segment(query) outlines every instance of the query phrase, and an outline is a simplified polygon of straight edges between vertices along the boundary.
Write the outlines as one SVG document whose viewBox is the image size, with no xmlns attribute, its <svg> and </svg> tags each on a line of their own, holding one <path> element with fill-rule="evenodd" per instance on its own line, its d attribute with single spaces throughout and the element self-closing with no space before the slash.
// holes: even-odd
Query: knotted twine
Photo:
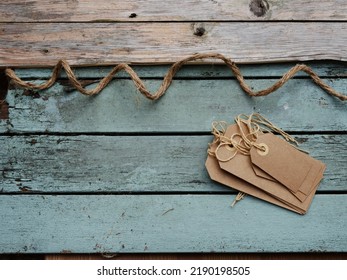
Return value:
<svg viewBox="0 0 347 280">
<path fill-rule="evenodd" d="M 221 162 L 226 162 L 232 159 L 238 153 L 249 156 L 251 148 L 254 147 L 260 151 L 265 153 L 266 149 L 263 144 L 256 143 L 259 133 L 270 132 L 275 132 L 281 135 L 287 142 L 297 145 L 299 144 L 294 138 L 284 131 L 276 126 L 260 114 L 258 113 L 253 113 L 249 116 L 242 114 L 239 115 L 235 118 L 235 122 L 238 127 L 239 133 L 235 133 L 228 137 L 225 136 L 227 125 L 227 123 L 223 121 L 212 123 L 212 133 L 214 136 L 214 141 L 209 145 L 208 152 L 210 155 L 214 156 Z M 228 146 L 230 150 L 235 151 L 227 158 L 222 158 L 218 153 L 219 149 L 224 146 Z M 210 147 L 214 144 L 218 144 L 218 145 L 214 152 Z M 247 127 L 247 133 L 244 129 L 244 126 Z"/>
<path fill-rule="evenodd" d="M 298 72 L 302 71 L 308 74 L 314 82 L 329 94 L 338 98 L 343 101 L 347 100 L 347 96 L 338 92 L 324 82 L 311 68 L 304 64 L 298 64 L 293 67 L 287 72 L 276 82 L 271 86 L 265 89 L 258 91 L 253 91 L 247 84 L 238 66 L 230 59 L 219 53 L 202 53 L 198 54 L 194 54 L 176 62 L 170 67 L 166 75 L 164 76 L 163 81 L 159 88 L 156 92 L 152 93 L 148 91 L 142 80 L 138 76 L 136 72 L 127 64 L 123 63 L 117 65 L 92 89 L 86 89 L 78 80 L 69 64 L 66 60 L 60 60 L 54 68 L 51 76 L 45 83 L 39 84 L 24 81 L 17 76 L 14 70 L 8 68 L 4 71 L 12 84 L 26 89 L 35 90 L 43 90 L 52 86 L 57 80 L 62 69 L 64 69 L 71 84 L 81 93 L 85 95 L 95 95 L 101 92 L 111 81 L 116 74 L 123 70 L 128 73 L 131 79 L 140 93 L 150 100 L 156 100 L 162 97 L 170 86 L 175 75 L 183 65 L 197 60 L 206 59 L 219 59 L 227 65 L 235 76 L 244 92 L 250 96 L 265 96 L 275 91 L 281 87 Z"/>
</svg>

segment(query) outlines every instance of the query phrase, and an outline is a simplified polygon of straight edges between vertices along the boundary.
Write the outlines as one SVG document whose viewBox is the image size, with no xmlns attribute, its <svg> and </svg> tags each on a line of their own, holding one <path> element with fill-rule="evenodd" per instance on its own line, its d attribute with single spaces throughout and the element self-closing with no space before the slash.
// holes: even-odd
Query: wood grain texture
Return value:
<svg viewBox="0 0 347 280">
<path fill-rule="evenodd" d="M 53 66 L 61 59 L 65 59 L 73 65 L 108 65 L 123 62 L 137 64 L 162 64 L 174 62 L 194 53 L 215 52 L 221 53 L 240 63 L 269 62 L 326 59 L 341 60 L 347 60 L 347 51 L 345 47 L 347 40 L 347 22 L 280 23 L 264 22 L 221 22 L 180 23 L 166 22 L 164 23 L 97 23 L 93 24 L 83 23 L 70 24 L 66 23 L 28 23 L 24 24 L 0 23 L 0 67 L 13 66 L 23 66 L 31 68 L 41 66 Z M 198 28 L 204 28 L 205 32 L 202 36 L 195 35 Z"/>
<path fill-rule="evenodd" d="M 68 252 L 74 253 L 95 252 L 244 252 L 347 252 L 347 246 L 347 200 L 347 195 L 316 195 L 308 214 L 302 216 L 249 197 L 240 202 L 234 208 L 230 208 L 231 195 L 150 195 L 144 196 L 122 195 L 89 196 L 61 195 L 56 196 L 42 195 L 27 195 L 5 196 L 1 195 L 0 206 L 7 211 L 0 221 L 0 252 L 35 253 Z"/>
<path fill-rule="evenodd" d="M 158 192 L 207 192 L 218 193 L 231 191 L 231 189 L 211 181 L 207 173 L 204 165 L 207 155 L 208 143 L 212 141 L 212 136 L 80 136 L 25 136 L 9 137 L 1 136 L 0 141 L 0 146 L 5 148 L 7 152 L 0 157 L 0 170 L 1 192 L 44 192 L 48 193 L 53 192 L 110 192 L 114 193 L 127 192 L 153 193 Z M 299 135 L 297 138 L 302 148 L 309 151 L 311 156 L 324 162 L 328 166 L 318 191 L 347 191 L 347 181 L 345 172 L 347 168 L 347 135 Z"/>
<path fill-rule="evenodd" d="M 131 80 L 114 80 L 102 93 L 94 97 L 87 97 L 75 91 L 71 92 L 71 87 L 63 81 L 45 92 L 30 96 L 23 96 L 23 90 L 17 89 L 8 91 L 7 100 L 9 107 L 9 119 L 0 121 L 0 132 L 70 132 L 74 133 L 95 132 L 144 132 L 148 133 L 157 132 L 210 132 L 212 121 L 221 120 L 232 122 L 234 117 L 241 113 L 259 112 L 285 130 L 290 131 L 347 131 L 347 104 L 329 96 L 310 80 L 304 79 L 291 80 L 286 85 L 276 92 L 268 96 L 251 98 L 242 91 L 236 81 L 231 79 L 213 80 L 192 80 L 176 79 L 163 98 L 156 102 L 148 100 L 138 93 Z M 262 89 L 273 84 L 275 80 L 269 79 L 247 79 L 248 83 L 256 89 Z M 334 79 L 325 81 L 340 92 L 347 92 L 345 79 Z M 144 80 L 149 89 L 153 91 L 159 87 L 161 80 Z M 39 79 L 34 82 L 40 83 Z"/>
<path fill-rule="evenodd" d="M 347 6 L 345 1 L 341 0 L 324 0 L 319 2 L 312 0 L 308 0 L 304 1 L 296 0 L 287 1 L 283 0 L 264 0 L 260 1 L 252 0 L 218 0 L 214 1 L 204 0 L 190 0 L 186 1 L 168 0 L 164 3 L 154 0 L 142 0 L 138 1 L 122 0 L 114 1 L 100 0 L 96 2 L 91 0 L 75 1 L 77 0 L 61 1 L 42 0 L 26 1 L 20 1 L 2 0 L 0 3 L 0 18 L 2 22 L 35 22 L 39 21 L 52 22 L 121 21 L 189 21 L 193 20 L 216 21 L 234 21 L 251 20 L 255 21 L 268 20 L 285 20 L 289 21 L 296 20 L 331 20 L 338 21 L 347 19 Z"/>
</svg>

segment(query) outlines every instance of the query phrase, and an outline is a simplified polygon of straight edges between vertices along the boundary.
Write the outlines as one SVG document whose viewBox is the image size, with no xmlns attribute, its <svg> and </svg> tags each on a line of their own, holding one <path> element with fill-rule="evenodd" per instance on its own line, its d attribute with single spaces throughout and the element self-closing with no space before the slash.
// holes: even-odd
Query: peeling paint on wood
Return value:
<svg viewBox="0 0 347 280">
<path fill-rule="evenodd" d="M 17 132 L 104 132 L 207 132 L 211 131 L 211 123 L 216 120 L 223 120 L 231 122 L 236 115 L 243 113 L 259 112 L 285 130 L 294 131 L 340 131 L 347 130 L 347 104 L 329 96 L 309 79 L 290 80 L 284 87 L 269 96 L 254 98 L 247 96 L 240 88 L 238 83 L 234 79 L 222 80 L 184 80 L 176 79 L 163 98 L 157 102 L 147 100 L 138 93 L 132 81 L 122 79 L 114 81 L 97 96 L 91 97 L 84 96 L 77 92 L 64 92 L 65 87 L 58 84 L 46 91 L 40 93 L 41 98 L 33 98 L 29 96 L 23 96 L 23 91 L 19 89 L 10 90 L 7 97 L 9 108 L 11 126 L 5 121 L 0 122 L 0 131 Z M 255 89 L 262 89 L 273 84 L 276 80 L 268 79 L 247 79 L 248 83 Z M 342 92 L 347 92 L 344 79 L 325 80 L 335 89 Z M 160 86 L 161 80 L 152 80 L 144 80 L 150 90 L 154 91 Z M 339 116 L 332 123 L 331 116 Z M 193 103 L 194 111 L 190 109 Z"/>
<path fill-rule="evenodd" d="M 0 158 L 0 179 L 3 192 L 62 192 L 92 192 L 96 194 L 100 192 L 145 192 L 149 194 L 155 192 L 202 192 L 217 193 L 231 191 L 230 189 L 211 181 L 205 169 L 206 151 L 208 144 L 212 140 L 212 136 L 68 136 L 23 136 L 11 137 L 1 136 L 0 141 L 0 147 L 6 147 L 7 153 Z M 328 166 L 319 188 L 320 191 L 347 191 L 347 179 L 345 175 L 347 168 L 347 146 L 346 135 L 298 135 L 299 139 L 305 139 L 301 146 L 304 150 L 308 150 L 312 156 L 324 162 Z"/>
</svg>

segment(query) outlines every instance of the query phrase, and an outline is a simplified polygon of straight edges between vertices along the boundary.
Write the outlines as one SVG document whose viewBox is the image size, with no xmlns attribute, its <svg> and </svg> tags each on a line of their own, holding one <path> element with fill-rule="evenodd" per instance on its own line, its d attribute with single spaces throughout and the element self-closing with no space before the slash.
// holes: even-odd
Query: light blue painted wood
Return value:
<svg viewBox="0 0 347 280">
<path fill-rule="evenodd" d="M 230 189 L 211 181 L 205 169 L 208 143 L 212 141 L 212 136 L 65 136 L 35 136 L 28 136 L 0 137 L 0 146 L 2 150 L 0 158 L 0 191 L 5 192 L 20 192 L 24 191 L 51 192 L 124 192 L 145 192 L 149 193 L 158 192 L 228 192 Z M 319 189 L 323 191 L 347 191 L 347 179 L 346 175 L 347 165 L 347 135 L 298 135 L 298 140 L 302 142 L 301 147 L 310 152 L 311 156 L 324 162 L 328 166 Z"/>
<path fill-rule="evenodd" d="M 316 195 L 307 215 L 302 216 L 253 198 L 247 197 L 233 208 L 229 207 L 235 196 L 231 195 L 114 195 L 87 196 L 63 195 L 53 196 L 49 195 L 1 195 L 0 200 L 2 216 L 0 223 L 0 253 L 49 253 L 67 251 L 75 253 L 110 252 L 332 252 L 347 252 L 347 195 Z"/>
<path fill-rule="evenodd" d="M 23 90 L 11 89 L 7 98 L 10 114 L 8 120 L 0 120 L 0 133 L 12 132 L 15 136 L 0 136 L 0 171 L 0 210 L 2 214 L 0 221 L 0 253 L 55 253 L 65 251 L 77 253 L 124 252 L 347 252 L 346 142 L 347 120 L 346 104 L 327 95 L 306 78 L 292 80 L 282 89 L 268 97 L 250 98 L 244 94 L 224 66 L 188 66 L 181 71 L 164 98 L 156 102 L 147 101 L 137 93 L 132 83 L 127 79 L 116 80 L 97 97 L 82 96 L 65 85 L 56 85 L 36 99 L 22 95 Z M 258 111 L 285 130 L 310 133 L 298 135 L 304 149 L 327 164 L 327 171 L 308 214 L 302 216 L 247 196 L 233 208 L 229 207 L 235 196 L 230 189 L 213 182 L 207 176 L 204 165 L 207 145 L 212 136 L 187 136 L 183 135 L 141 136 L 136 133 L 168 132 L 209 133 L 212 120 L 232 120 L 236 114 Z M 247 79 L 256 90 L 269 86 L 280 73 L 284 73 L 290 64 L 241 66 L 246 75 L 257 79 Z M 318 74 L 331 78 L 326 81 L 341 92 L 347 92 L 346 80 L 337 78 L 346 76 L 344 63 L 313 63 Z M 137 69 L 151 90 L 157 90 L 167 67 L 139 67 Z M 78 69 L 78 76 L 93 79 L 103 76 L 110 68 Z M 46 78 L 50 70 L 19 70 L 19 75 L 36 80 Z M 68 133 L 134 133 L 134 136 L 98 136 L 94 135 L 64 136 Z M 29 195 L 22 194 L 25 190 L 43 192 Z M 22 136 L 21 132 L 42 134 Z M 63 133 L 54 136 L 46 133 Z M 111 192 L 101 196 L 100 192 Z M 328 192 L 338 192 L 334 196 Z"/>
<path fill-rule="evenodd" d="M 9 120 L 0 120 L 0 132 L 124 132 L 210 132 L 211 123 L 216 120 L 233 121 L 234 117 L 241 113 L 249 114 L 254 111 L 259 112 L 284 129 L 291 131 L 347 131 L 347 103 L 327 95 L 310 80 L 300 79 L 291 81 L 282 88 L 269 96 L 255 98 L 251 98 L 244 93 L 235 80 L 175 80 L 163 98 L 155 102 L 146 99 L 138 93 L 132 82 L 128 80 L 121 80 L 113 81 L 100 95 L 92 97 L 85 96 L 75 92 L 65 92 L 64 87 L 58 84 L 41 94 L 41 98 L 33 98 L 29 96 L 23 96 L 23 91 L 18 89 L 9 91 L 7 98 L 9 105 Z M 256 89 L 261 89 L 271 85 L 275 80 L 249 79 L 248 83 Z M 347 92 L 347 84 L 345 79 L 335 79 L 326 81 L 340 92 Z M 153 91 L 159 87 L 161 80 L 146 80 L 147 87 Z"/>
</svg>

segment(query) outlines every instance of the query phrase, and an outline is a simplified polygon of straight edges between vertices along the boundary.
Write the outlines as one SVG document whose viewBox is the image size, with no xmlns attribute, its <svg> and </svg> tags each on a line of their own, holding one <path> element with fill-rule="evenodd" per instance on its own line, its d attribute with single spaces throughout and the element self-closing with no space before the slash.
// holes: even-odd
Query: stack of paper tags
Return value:
<svg viewBox="0 0 347 280">
<path fill-rule="evenodd" d="M 225 122 L 213 123 L 214 140 L 209 146 L 206 167 L 211 179 L 237 190 L 301 214 L 305 214 L 309 207 L 320 182 L 326 167 L 324 163 L 311 157 L 297 148 L 292 144 L 297 144 L 296 140 L 263 117 L 255 113 L 249 116 L 239 115 L 235 120 L 235 124 L 227 126 Z M 272 132 L 280 134 L 275 136 Z"/>
</svg>

